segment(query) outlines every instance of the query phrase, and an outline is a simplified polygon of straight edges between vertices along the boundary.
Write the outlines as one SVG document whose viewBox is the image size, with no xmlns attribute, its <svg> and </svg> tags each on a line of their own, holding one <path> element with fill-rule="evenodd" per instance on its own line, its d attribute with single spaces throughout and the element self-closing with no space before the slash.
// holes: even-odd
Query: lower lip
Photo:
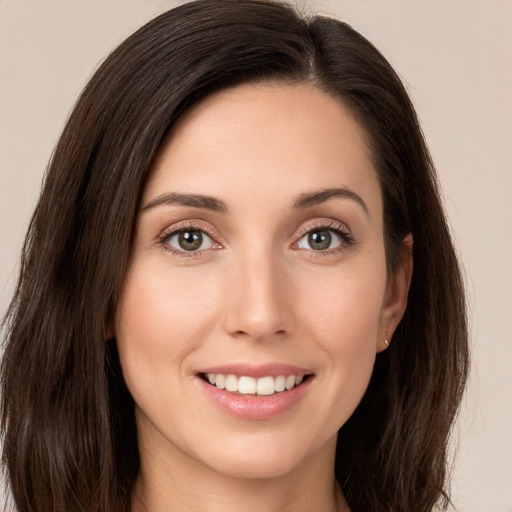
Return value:
<svg viewBox="0 0 512 512">
<path fill-rule="evenodd" d="M 242 419 L 253 420 L 266 420 L 275 418 L 294 408 L 302 399 L 306 393 L 313 378 L 311 375 L 308 379 L 293 389 L 281 392 L 276 392 L 272 395 L 259 396 L 251 395 L 237 394 L 222 390 L 206 382 L 201 377 L 196 377 L 202 389 L 209 398 L 223 411 L 231 415 Z"/>
</svg>

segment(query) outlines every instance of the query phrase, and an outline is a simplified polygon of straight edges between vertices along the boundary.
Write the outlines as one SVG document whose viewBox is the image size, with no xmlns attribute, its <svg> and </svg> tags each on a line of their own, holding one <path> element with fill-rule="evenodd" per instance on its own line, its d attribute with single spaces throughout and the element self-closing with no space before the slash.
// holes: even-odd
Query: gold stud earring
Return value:
<svg viewBox="0 0 512 512">
<path fill-rule="evenodd" d="M 384 342 L 386 346 L 386 348 L 389 347 L 389 343 L 387 339 L 388 335 L 388 329 L 386 329 L 385 333 L 385 337 Z"/>
</svg>

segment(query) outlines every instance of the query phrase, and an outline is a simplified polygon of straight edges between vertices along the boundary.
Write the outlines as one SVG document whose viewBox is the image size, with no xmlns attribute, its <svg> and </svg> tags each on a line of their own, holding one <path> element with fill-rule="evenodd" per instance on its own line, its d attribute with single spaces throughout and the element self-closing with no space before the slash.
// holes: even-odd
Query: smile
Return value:
<svg viewBox="0 0 512 512">
<path fill-rule="evenodd" d="M 240 363 L 204 368 L 195 373 L 196 381 L 205 396 L 223 412 L 240 419 L 249 420 L 269 420 L 293 410 L 300 405 L 307 395 L 315 376 L 309 369 L 281 363 L 256 365 Z"/>
<path fill-rule="evenodd" d="M 290 390 L 301 384 L 307 375 L 289 375 L 265 376 L 258 378 L 243 375 L 237 376 L 232 374 L 212 373 L 203 374 L 203 379 L 208 381 L 212 385 L 219 389 L 234 393 L 246 395 L 267 396 Z"/>
</svg>

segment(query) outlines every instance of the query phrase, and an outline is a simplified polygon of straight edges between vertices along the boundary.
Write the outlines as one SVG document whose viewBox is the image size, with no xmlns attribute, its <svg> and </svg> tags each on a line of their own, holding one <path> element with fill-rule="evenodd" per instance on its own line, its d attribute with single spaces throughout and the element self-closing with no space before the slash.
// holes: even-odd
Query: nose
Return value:
<svg viewBox="0 0 512 512">
<path fill-rule="evenodd" d="M 260 340 L 282 338 L 291 332 L 294 323 L 292 309 L 292 292 L 289 287 L 289 281 L 286 277 L 287 272 L 272 255 L 270 251 L 258 251 L 231 263 L 225 289 L 227 306 L 224 313 L 224 330 L 233 337 Z"/>
</svg>

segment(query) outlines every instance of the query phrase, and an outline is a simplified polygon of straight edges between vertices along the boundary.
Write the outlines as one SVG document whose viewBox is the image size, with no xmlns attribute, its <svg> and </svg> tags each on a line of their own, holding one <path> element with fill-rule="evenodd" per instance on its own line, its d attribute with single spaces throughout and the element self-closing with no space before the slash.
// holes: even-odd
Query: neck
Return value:
<svg viewBox="0 0 512 512">
<path fill-rule="evenodd" d="M 191 461 L 189 457 L 179 450 L 162 450 L 162 446 L 150 446 L 139 438 L 141 469 L 134 488 L 131 512 L 197 512 L 206 510 L 214 512 L 304 512 L 314 510 L 321 510 L 325 512 L 350 512 L 334 477 L 334 459 L 335 441 L 326 446 L 322 453 L 313 459 L 304 460 L 303 464 L 282 475 L 265 478 L 241 478 L 223 474 L 196 461 Z"/>
<path fill-rule="evenodd" d="M 192 487 L 179 487 L 177 482 L 168 483 L 164 485 L 149 481 L 145 475 L 141 474 L 136 485 L 132 506 L 132 512 L 197 512 L 207 510 L 211 512 L 271 512 L 304 512 L 314 510 L 321 510 L 327 512 L 350 512 L 341 493 L 333 482 L 326 489 L 315 489 L 305 488 L 299 484 L 291 485 L 277 479 L 266 481 L 224 482 L 213 486 L 211 481 L 199 481 Z"/>
</svg>

